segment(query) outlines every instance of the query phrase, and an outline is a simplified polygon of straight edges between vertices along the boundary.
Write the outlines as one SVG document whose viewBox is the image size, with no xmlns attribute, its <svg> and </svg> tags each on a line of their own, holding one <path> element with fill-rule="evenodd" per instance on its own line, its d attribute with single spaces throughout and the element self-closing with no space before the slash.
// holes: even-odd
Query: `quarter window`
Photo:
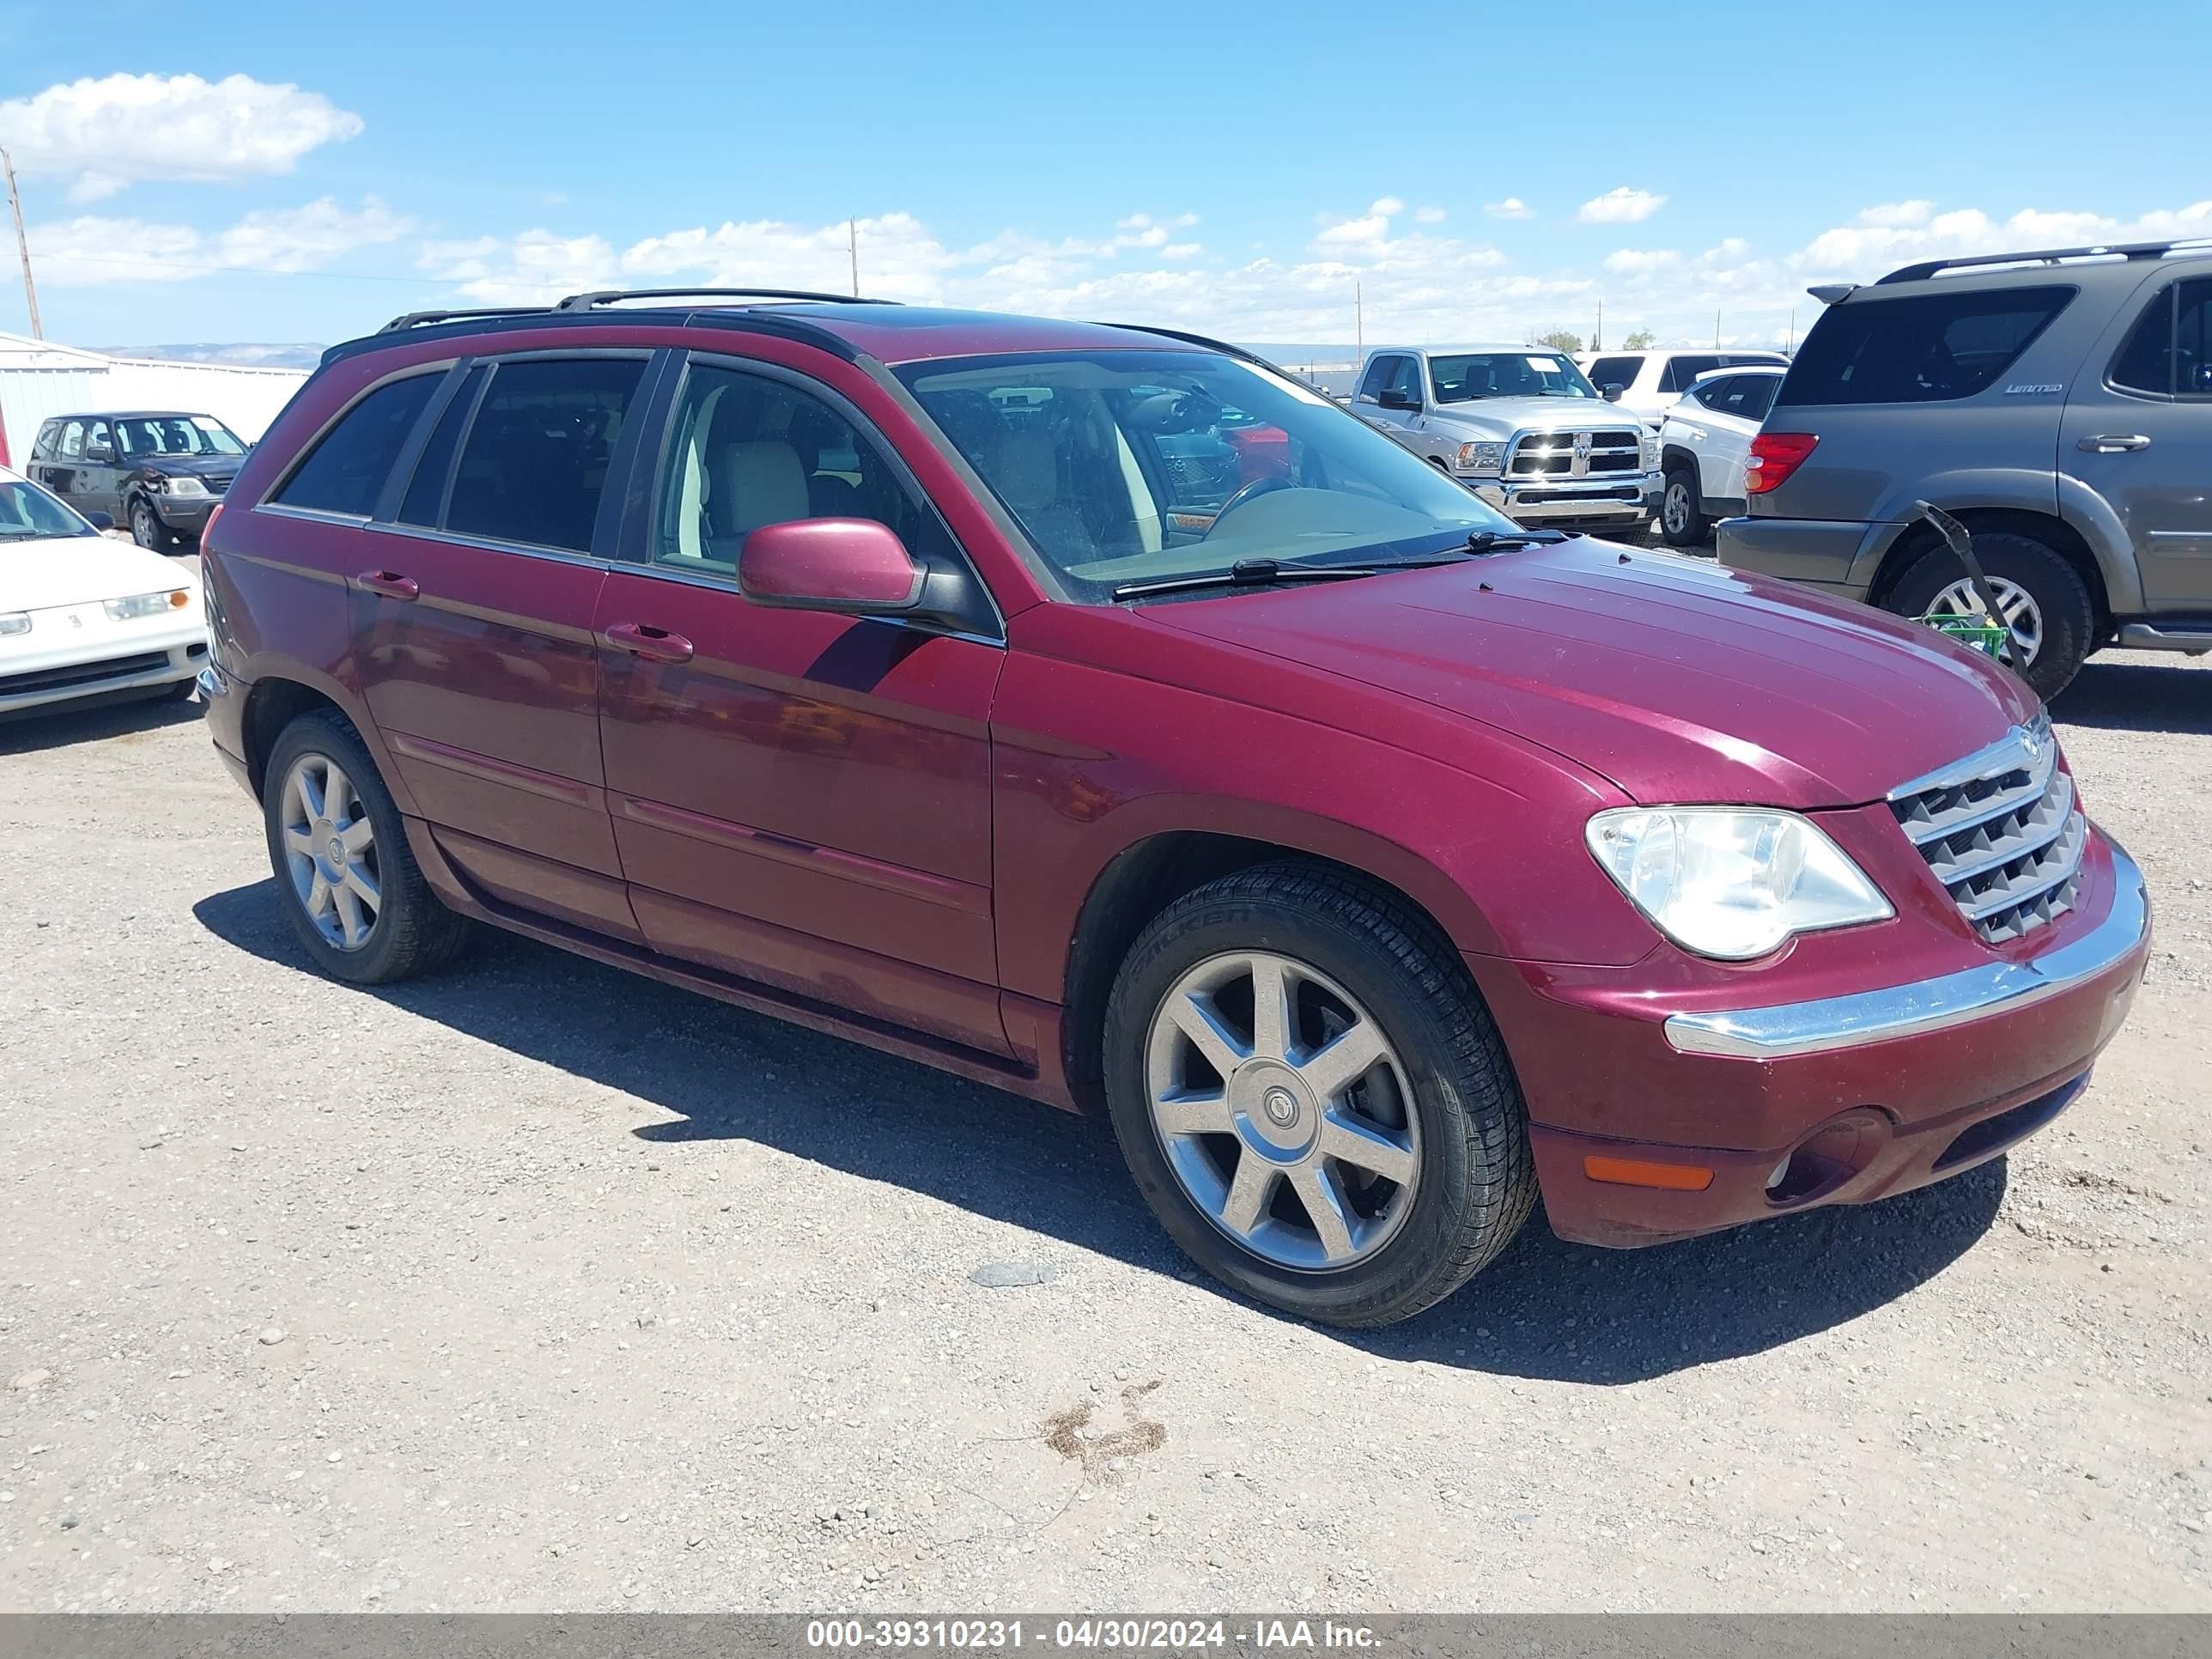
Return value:
<svg viewBox="0 0 2212 1659">
<path fill-rule="evenodd" d="M 1850 301 L 1829 307 L 1811 329 L 1775 401 L 1778 406 L 1837 405 L 1953 400 L 1975 395 L 1995 383 L 2072 300 L 2075 288 L 2045 285 Z"/>
<path fill-rule="evenodd" d="M 456 533 L 578 552 L 589 552 L 614 446 L 643 374 L 641 358 L 521 360 L 498 364 L 460 450 L 443 527 Z"/>
<path fill-rule="evenodd" d="M 657 565 L 704 574 L 732 578 L 746 536 L 763 525 L 822 518 L 871 519 L 890 528 L 916 558 L 950 552 L 951 538 L 931 510 L 917 503 L 880 449 L 845 416 L 816 397 L 781 380 L 703 364 L 690 370 L 679 403 L 655 515 L 651 557 Z"/>
<path fill-rule="evenodd" d="M 1662 393 L 1677 392 L 1690 387 L 1700 375 L 1724 366 L 1723 358 L 1717 354 L 1708 356 L 1677 356 L 1667 361 L 1657 390 Z"/>
<path fill-rule="evenodd" d="M 422 374 L 386 384 L 362 398 L 319 440 L 273 499 L 283 505 L 362 518 L 369 516 L 388 472 L 441 378 L 437 374 Z"/>
</svg>

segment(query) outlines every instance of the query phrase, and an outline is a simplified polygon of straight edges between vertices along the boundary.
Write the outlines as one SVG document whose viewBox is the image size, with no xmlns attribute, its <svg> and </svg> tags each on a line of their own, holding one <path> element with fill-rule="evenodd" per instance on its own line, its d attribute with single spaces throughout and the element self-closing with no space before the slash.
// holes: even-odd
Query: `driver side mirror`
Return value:
<svg viewBox="0 0 2212 1659">
<path fill-rule="evenodd" d="M 94 443 L 87 445 L 84 453 L 84 458 L 88 462 L 94 464 L 112 464 L 116 459 L 115 451 L 110 444 Z"/>
<path fill-rule="evenodd" d="M 1383 409 L 1405 411 L 1419 410 L 1422 406 L 1419 398 L 1410 394 L 1394 389 L 1386 389 L 1378 393 L 1377 404 Z"/>
<path fill-rule="evenodd" d="M 1609 403 L 1619 403 L 1625 391 L 1625 385 L 1618 382 L 1608 382 L 1601 388 L 1601 395 L 1604 400 Z"/>
<path fill-rule="evenodd" d="M 870 520 L 823 518 L 761 526 L 748 535 L 738 556 L 737 576 L 740 592 L 760 605 L 855 616 L 896 615 L 914 611 L 921 602 L 927 572 L 913 560 L 896 533 L 882 524 Z"/>
</svg>

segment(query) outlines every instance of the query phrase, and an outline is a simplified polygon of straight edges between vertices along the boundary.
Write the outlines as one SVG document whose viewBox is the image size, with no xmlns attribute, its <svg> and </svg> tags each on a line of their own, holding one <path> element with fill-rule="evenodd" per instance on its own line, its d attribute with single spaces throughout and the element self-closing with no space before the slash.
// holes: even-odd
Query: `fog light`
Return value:
<svg viewBox="0 0 2212 1659">
<path fill-rule="evenodd" d="M 1857 1109 L 1838 1116 L 1814 1131 L 1778 1164 L 1765 1183 L 1767 1197 L 1775 1205 L 1797 1205 L 1832 1194 L 1869 1166 L 1888 1139 L 1889 1119 L 1873 1109 Z"/>
</svg>

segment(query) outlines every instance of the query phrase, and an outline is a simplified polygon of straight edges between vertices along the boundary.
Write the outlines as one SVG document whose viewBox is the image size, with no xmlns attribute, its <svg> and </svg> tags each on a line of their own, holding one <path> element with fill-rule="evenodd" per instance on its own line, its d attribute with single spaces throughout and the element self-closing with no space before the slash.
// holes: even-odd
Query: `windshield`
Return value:
<svg viewBox="0 0 2212 1659">
<path fill-rule="evenodd" d="M 246 445 L 220 421 L 205 414 L 124 417 L 114 422 L 124 455 L 143 459 L 166 456 L 243 456 Z"/>
<path fill-rule="evenodd" d="M 1501 397 L 1595 398 L 1599 395 L 1583 374 L 1565 356 L 1545 351 L 1517 351 L 1431 356 L 1431 364 L 1437 402 L 1447 404 Z"/>
<path fill-rule="evenodd" d="M 921 362 L 896 371 L 951 443 L 975 470 L 1077 600 L 1103 603 L 1121 583 L 1227 572 L 1240 561 L 1266 558 L 1352 565 L 1443 553 L 1479 530 L 1511 535 L 1516 526 L 1468 491 L 1318 393 L 1267 368 L 1206 351 L 1102 350 Z"/>
<path fill-rule="evenodd" d="M 56 497 L 27 482 L 0 479 L 0 542 L 29 538 L 97 535 L 93 526 Z"/>
</svg>

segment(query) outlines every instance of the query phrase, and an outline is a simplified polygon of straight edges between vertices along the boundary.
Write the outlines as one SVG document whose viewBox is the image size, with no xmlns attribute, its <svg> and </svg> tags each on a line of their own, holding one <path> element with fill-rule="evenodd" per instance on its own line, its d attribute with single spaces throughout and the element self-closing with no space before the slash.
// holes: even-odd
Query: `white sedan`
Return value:
<svg viewBox="0 0 2212 1659">
<path fill-rule="evenodd" d="M 207 633 L 200 582 L 196 569 L 175 559 L 104 536 L 94 525 L 52 495 L 14 472 L 0 467 L 0 714 L 114 693 L 187 698 L 207 658 Z"/>
</svg>

